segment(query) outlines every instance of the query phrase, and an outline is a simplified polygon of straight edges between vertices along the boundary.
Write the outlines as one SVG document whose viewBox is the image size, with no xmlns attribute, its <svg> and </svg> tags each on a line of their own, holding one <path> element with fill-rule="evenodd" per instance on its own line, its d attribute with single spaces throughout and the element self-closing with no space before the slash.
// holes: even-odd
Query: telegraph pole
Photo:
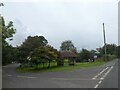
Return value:
<svg viewBox="0 0 120 90">
<path fill-rule="evenodd" d="M 106 40 L 105 31 L 105 27 L 103 22 L 103 31 L 104 41 L 105 53 L 105 61 L 107 61 L 107 57 L 106 46 Z"/>
</svg>

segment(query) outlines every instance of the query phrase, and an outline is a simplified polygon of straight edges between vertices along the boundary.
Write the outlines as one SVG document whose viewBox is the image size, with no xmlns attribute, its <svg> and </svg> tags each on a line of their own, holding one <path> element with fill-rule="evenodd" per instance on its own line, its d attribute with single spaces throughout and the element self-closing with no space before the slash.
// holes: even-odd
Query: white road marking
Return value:
<svg viewBox="0 0 120 90">
<path fill-rule="evenodd" d="M 103 81 L 99 81 L 95 86 L 94 88 L 97 88 L 102 82 Z"/>
<path fill-rule="evenodd" d="M 36 77 L 25 76 L 14 76 L 9 74 L 6 76 L 11 77 L 16 77 L 27 78 L 38 78 Z"/>
<path fill-rule="evenodd" d="M 97 86 L 96 84 L 94 88 L 96 88 L 100 85 L 97 84 Z"/>
<path fill-rule="evenodd" d="M 35 78 L 37 77 L 33 77 L 25 76 L 16 76 L 18 77 L 29 78 Z"/>
<path fill-rule="evenodd" d="M 104 77 L 100 78 L 102 80 L 105 78 L 102 78 Z"/>
<path fill-rule="evenodd" d="M 1 66 L 4 67 L 9 67 L 7 66 Z"/>
<path fill-rule="evenodd" d="M 52 78 L 50 79 L 59 80 L 92 80 L 94 79 L 89 79 L 88 77 L 88 79 L 76 78 Z M 97 79 L 95 80 L 99 80 L 101 79 Z"/>
<path fill-rule="evenodd" d="M 100 84 L 103 82 L 101 81 L 97 82 Z"/>
<path fill-rule="evenodd" d="M 113 68 L 113 66 L 111 66 L 107 71 L 101 79 L 100 77 L 101 80 L 96 84 L 94 88 L 97 88 L 102 82 L 102 81 L 109 73 Z"/>
<path fill-rule="evenodd" d="M 104 79 L 109 73 L 113 68 L 113 66 L 111 66 L 109 70 L 106 72 L 102 78 Z"/>
<path fill-rule="evenodd" d="M 9 76 L 13 76 L 11 75 L 6 75 Z"/>
<path fill-rule="evenodd" d="M 106 68 L 102 70 L 102 71 L 92 78 L 93 80 L 97 78 L 98 77 L 108 69 L 108 67 L 106 67 Z"/>
</svg>

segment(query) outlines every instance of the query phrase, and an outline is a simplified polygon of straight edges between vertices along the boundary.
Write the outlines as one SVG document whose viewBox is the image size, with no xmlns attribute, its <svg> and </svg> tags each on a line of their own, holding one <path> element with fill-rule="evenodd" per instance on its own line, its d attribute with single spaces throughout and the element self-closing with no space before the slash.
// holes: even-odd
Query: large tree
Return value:
<svg viewBox="0 0 120 90">
<path fill-rule="evenodd" d="M 12 40 L 13 34 L 15 34 L 16 30 L 13 25 L 13 23 L 11 20 L 6 26 L 4 18 L 1 16 L 0 17 L 0 36 L 3 36 L 0 38 L 2 38 L 1 42 L 2 40 L 2 63 L 3 65 L 11 62 L 12 61 L 11 58 L 13 57 L 12 54 L 13 50 L 12 52 L 12 46 L 10 46 L 6 40 L 7 39 Z"/>
<path fill-rule="evenodd" d="M 71 40 L 68 40 L 64 41 L 61 43 L 60 50 L 63 51 L 71 51 L 76 52 L 76 48 L 72 42 Z"/>
<path fill-rule="evenodd" d="M 89 51 L 86 49 L 82 49 L 82 50 L 79 54 L 80 61 L 83 61 L 81 62 L 86 61 L 88 62 L 88 59 L 90 59 L 90 51 Z"/>
<path fill-rule="evenodd" d="M 0 27 L 1 29 L 0 30 L 2 30 L 2 41 L 3 45 L 6 44 L 7 44 L 6 39 L 9 38 L 7 39 L 12 40 L 11 37 L 13 37 L 13 34 L 15 34 L 16 30 L 13 25 L 13 22 L 11 21 L 6 25 L 5 26 L 5 21 L 3 17 L 0 16 Z"/>
<path fill-rule="evenodd" d="M 49 47 L 47 46 L 42 46 L 44 47 L 39 47 L 34 49 L 30 54 L 30 58 L 31 58 L 30 62 L 36 64 L 36 67 L 37 69 L 39 64 L 43 64 L 43 68 L 44 67 L 44 63 L 48 62 L 48 69 L 50 66 L 51 61 L 58 59 L 57 58 L 57 54 L 53 51 L 55 50 L 51 49 L 50 45 Z"/>
<path fill-rule="evenodd" d="M 54 61 L 58 62 L 59 54 L 60 53 L 56 50 L 58 49 L 56 49 L 50 45 L 45 46 L 48 48 L 50 52 L 48 52 L 49 59 L 48 60 L 48 64 L 49 62 L 48 69 L 50 67 L 50 63 L 54 60 Z"/>
<path fill-rule="evenodd" d="M 117 50 L 117 46 L 114 44 L 106 44 L 106 50 L 107 54 L 114 55 L 115 55 Z M 99 50 L 98 50 L 102 56 L 103 55 L 105 54 L 105 46 L 101 47 L 103 48 L 99 48 Z"/>
<path fill-rule="evenodd" d="M 39 47 L 46 46 L 48 42 L 45 38 L 46 37 L 40 36 L 28 36 L 27 38 L 19 48 L 20 52 L 19 53 L 21 57 L 19 58 L 21 58 L 20 61 L 21 62 L 25 62 L 27 57 L 28 57 L 30 52 L 34 50 L 34 49 Z"/>
</svg>

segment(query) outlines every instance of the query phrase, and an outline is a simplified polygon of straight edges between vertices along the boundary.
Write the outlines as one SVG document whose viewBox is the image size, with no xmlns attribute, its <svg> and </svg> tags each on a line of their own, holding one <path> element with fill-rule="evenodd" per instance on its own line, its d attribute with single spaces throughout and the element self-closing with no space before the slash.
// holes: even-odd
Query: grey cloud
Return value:
<svg viewBox="0 0 120 90">
<path fill-rule="evenodd" d="M 75 45 L 78 48 L 76 49 L 86 48 L 91 49 L 95 49 L 95 48 L 103 45 L 103 38 L 102 27 L 102 23 L 105 22 L 106 28 L 107 43 L 115 43 L 117 44 L 117 19 L 117 6 L 116 8 L 117 3 L 66 3 L 62 2 L 64 3 L 28 3 L 27 8 L 25 3 L 20 4 L 16 3 L 11 4 L 14 5 L 12 6 L 10 6 L 8 2 L 8 4 L 9 10 L 6 6 L 4 15 L 8 18 L 16 17 L 18 19 L 22 22 L 22 24 L 18 21 L 15 20 L 15 25 L 17 29 L 17 32 L 15 36 L 14 35 L 14 39 L 11 43 L 14 45 L 18 45 L 29 35 L 43 35 L 47 38 L 48 42 L 56 48 L 59 49 L 61 42 L 65 40 L 72 40 Z M 10 12 L 10 11 L 15 11 L 11 13 Z M 6 11 L 10 10 L 9 11 L 9 12 Z M 21 6 L 22 4 L 22 8 Z"/>
<path fill-rule="evenodd" d="M 26 38 L 28 34 L 27 33 L 27 27 L 24 26 L 20 20 L 16 19 L 15 18 L 14 24 L 15 30 L 16 28 L 16 33 L 14 34 L 13 39 L 14 40 L 8 42 L 14 46 L 18 45 L 18 46 L 22 44 L 22 43 Z"/>
</svg>

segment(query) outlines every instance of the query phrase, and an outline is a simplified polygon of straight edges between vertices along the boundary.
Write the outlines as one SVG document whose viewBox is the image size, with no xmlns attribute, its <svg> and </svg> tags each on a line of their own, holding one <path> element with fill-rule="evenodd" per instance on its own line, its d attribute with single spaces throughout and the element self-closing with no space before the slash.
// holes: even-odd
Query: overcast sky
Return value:
<svg viewBox="0 0 120 90">
<path fill-rule="evenodd" d="M 7 22 L 11 20 L 14 22 L 14 25 L 17 31 L 13 38 L 13 39 L 14 40 L 9 42 L 14 46 L 19 45 L 30 35 L 32 36 L 37 35 L 42 35 L 48 40 L 49 44 L 53 46 L 59 50 L 62 41 L 67 40 L 72 40 L 72 43 L 73 41 L 75 48 L 76 46 L 79 51 L 81 48 L 94 49 L 103 46 L 103 37 L 102 24 L 104 21 L 105 25 L 107 43 L 113 43 L 118 44 L 118 5 L 117 0 L 110 0 L 110 2 L 92 2 L 94 1 L 88 2 L 81 2 L 77 0 L 72 1 L 68 1 L 58 0 L 58 2 L 57 2 L 53 0 L 50 2 L 51 1 L 33 2 L 34 1 L 28 2 L 6 2 L 4 3 L 4 7 L 2 7 L 2 14 Z"/>
</svg>

